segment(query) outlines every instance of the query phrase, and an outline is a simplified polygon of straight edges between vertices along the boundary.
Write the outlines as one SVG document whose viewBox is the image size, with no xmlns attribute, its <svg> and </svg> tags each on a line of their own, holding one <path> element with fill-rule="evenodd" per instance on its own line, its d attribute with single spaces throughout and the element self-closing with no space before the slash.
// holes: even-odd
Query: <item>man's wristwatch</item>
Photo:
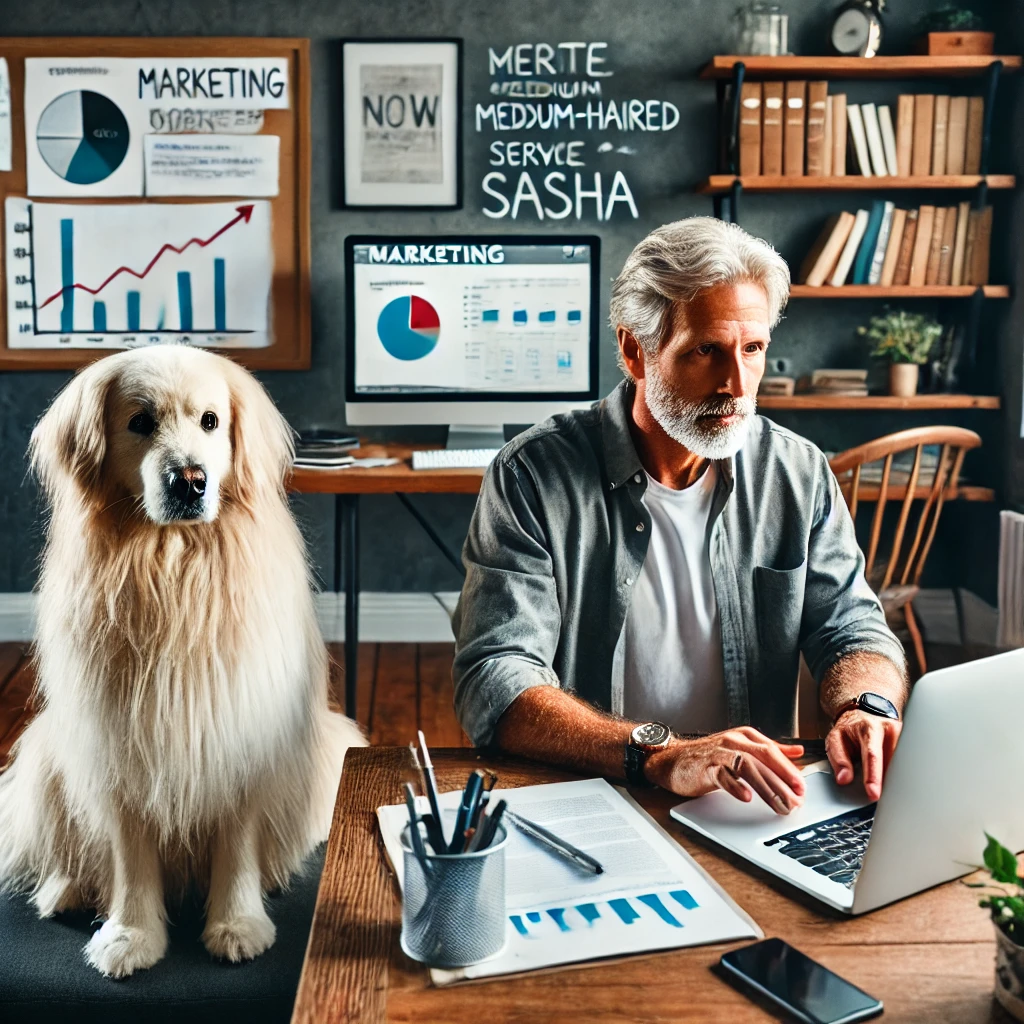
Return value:
<svg viewBox="0 0 1024 1024">
<path fill-rule="evenodd" d="M 644 786 L 650 785 L 644 772 L 644 766 L 649 755 L 668 747 L 672 739 L 671 729 L 665 724 L 658 722 L 648 722 L 636 726 L 632 731 L 625 748 L 625 777 L 630 784 Z"/>
<path fill-rule="evenodd" d="M 840 707 L 833 719 L 833 725 L 841 715 L 850 710 L 858 709 L 874 715 L 900 721 L 900 715 L 893 703 L 881 695 L 871 692 L 863 692 L 858 698 L 850 700 Z"/>
</svg>

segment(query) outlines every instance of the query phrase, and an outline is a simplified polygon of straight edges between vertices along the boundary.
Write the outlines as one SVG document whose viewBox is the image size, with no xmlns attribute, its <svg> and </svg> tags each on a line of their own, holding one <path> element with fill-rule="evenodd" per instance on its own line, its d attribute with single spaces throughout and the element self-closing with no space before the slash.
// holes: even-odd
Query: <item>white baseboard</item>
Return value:
<svg viewBox="0 0 1024 1024">
<path fill-rule="evenodd" d="M 457 592 L 426 593 L 414 592 L 364 592 L 360 594 L 359 615 L 360 642 L 408 642 L 413 643 L 454 642 L 449 619 L 458 596 Z M 0 642 L 31 641 L 34 635 L 36 595 L 31 593 L 0 593 Z M 329 642 L 344 641 L 345 594 L 323 593 L 316 596 L 317 612 L 324 638 Z"/>
</svg>

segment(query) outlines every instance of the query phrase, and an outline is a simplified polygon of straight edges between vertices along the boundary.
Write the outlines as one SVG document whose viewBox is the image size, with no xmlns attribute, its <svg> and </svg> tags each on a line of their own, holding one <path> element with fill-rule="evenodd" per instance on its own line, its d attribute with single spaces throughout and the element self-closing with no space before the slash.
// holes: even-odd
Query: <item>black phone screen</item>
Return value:
<svg viewBox="0 0 1024 1024">
<path fill-rule="evenodd" d="M 865 1020 L 881 1012 L 883 1006 L 880 1002 L 778 938 L 771 938 L 723 955 L 721 965 L 812 1024 L 836 1024 L 840 1022 Z"/>
</svg>

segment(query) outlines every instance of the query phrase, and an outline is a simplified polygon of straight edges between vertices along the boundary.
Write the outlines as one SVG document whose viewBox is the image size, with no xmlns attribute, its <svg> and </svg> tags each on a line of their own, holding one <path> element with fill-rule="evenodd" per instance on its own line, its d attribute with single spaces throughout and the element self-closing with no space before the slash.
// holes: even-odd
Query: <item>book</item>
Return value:
<svg viewBox="0 0 1024 1024">
<path fill-rule="evenodd" d="M 885 155 L 886 167 L 890 176 L 897 176 L 899 172 L 897 157 L 896 140 L 890 106 L 882 104 L 877 108 L 877 112 Z"/>
<path fill-rule="evenodd" d="M 929 205 L 923 205 L 919 208 L 918 215 L 917 230 L 914 248 L 911 260 L 908 284 L 915 287 L 924 286 L 936 207 Z"/>
<path fill-rule="evenodd" d="M 977 211 L 969 209 L 967 220 L 967 229 L 961 283 L 965 285 L 973 285 L 974 262 L 974 249 L 977 236 L 978 220 Z"/>
<path fill-rule="evenodd" d="M 836 265 L 855 222 L 854 214 L 844 211 L 828 218 L 818 238 L 801 265 L 798 278 L 801 283 L 816 287 L 824 284 Z"/>
<path fill-rule="evenodd" d="M 763 82 L 762 101 L 762 145 L 761 174 L 766 175 L 781 175 L 783 170 L 783 100 L 784 82 Z"/>
<path fill-rule="evenodd" d="M 915 176 L 926 176 L 930 174 L 932 153 L 932 136 L 935 95 L 919 94 L 914 96 L 914 122 L 911 173 Z"/>
<path fill-rule="evenodd" d="M 870 160 L 860 108 L 858 104 L 847 104 L 847 115 L 850 137 L 853 142 L 853 150 L 858 172 L 863 176 L 872 176 Z"/>
<path fill-rule="evenodd" d="M 931 174 L 940 175 L 944 173 L 946 164 L 947 134 L 950 100 L 949 95 L 936 95 L 935 100 L 933 124 Z"/>
<path fill-rule="evenodd" d="M 803 176 L 805 167 L 804 154 L 805 140 L 806 90 L 807 82 L 798 80 L 785 82 L 784 103 L 783 175 L 788 176 Z"/>
<path fill-rule="evenodd" d="M 898 95 L 897 104 L 896 142 L 898 176 L 906 177 L 911 175 L 912 154 L 914 127 L 914 96 L 910 94 Z"/>
<path fill-rule="evenodd" d="M 828 177 L 832 176 L 833 156 L 834 149 L 833 132 L 834 110 L 834 96 L 827 96 L 824 131 L 822 175 Z"/>
<path fill-rule="evenodd" d="M 965 151 L 964 173 L 969 175 L 982 173 L 980 168 L 984 115 L 984 99 L 980 97 L 968 97 L 968 106 Z"/>
<path fill-rule="evenodd" d="M 947 286 L 951 284 L 953 254 L 958 215 L 958 208 L 953 206 L 947 208 L 943 226 L 943 232 L 940 247 L 940 252 L 938 272 L 936 283 L 940 285 Z"/>
<path fill-rule="evenodd" d="M 872 102 L 859 105 L 873 173 L 877 176 L 888 176 L 888 170 L 876 107 Z"/>
<path fill-rule="evenodd" d="M 964 175 L 968 104 L 968 98 L 964 96 L 957 96 L 950 99 L 946 144 L 946 159 L 945 174 L 950 175 Z"/>
<path fill-rule="evenodd" d="M 934 285 L 938 283 L 938 275 L 941 251 L 941 244 L 944 233 L 946 213 L 946 207 L 935 207 L 931 239 L 926 266 L 924 285 Z"/>
<path fill-rule="evenodd" d="M 758 176 L 761 172 L 761 162 L 762 86 L 760 82 L 745 81 L 741 87 L 740 104 L 739 147 L 739 173 L 743 176 Z"/>
<path fill-rule="evenodd" d="M 807 176 L 821 176 L 823 172 L 824 158 L 825 124 L 828 81 L 812 81 L 807 83 L 806 98 L 806 172 Z"/>
<path fill-rule="evenodd" d="M 868 395 L 867 384 L 867 369 L 841 369 L 823 368 L 812 371 L 808 392 L 816 394 L 828 394 L 834 396 L 843 396 L 864 397 Z"/>
<path fill-rule="evenodd" d="M 868 223 L 869 214 L 867 210 L 862 209 L 857 211 L 854 224 L 848 237 L 829 283 L 833 286 L 841 286 L 845 284 Z"/>
<path fill-rule="evenodd" d="M 907 211 L 902 209 L 894 209 L 885 256 L 879 281 L 878 283 L 883 286 L 889 286 L 893 284 L 906 221 Z"/>
<path fill-rule="evenodd" d="M 832 164 L 832 176 L 845 176 L 847 172 L 847 99 L 845 94 L 836 94 L 830 97 L 832 104 L 833 120 L 832 139 L 833 143 Z"/>
<path fill-rule="evenodd" d="M 796 381 L 794 377 L 774 375 L 762 377 L 758 387 L 758 396 L 775 396 L 788 397 L 794 394 Z"/>
<path fill-rule="evenodd" d="M 989 205 L 978 211 L 971 211 L 971 215 L 977 224 L 971 260 L 971 278 L 967 283 L 977 286 L 982 286 L 988 283 L 989 279 L 990 248 L 993 217 L 993 207 Z"/>
<path fill-rule="evenodd" d="M 867 224 L 855 257 L 851 283 L 857 285 L 867 284 L 871 265 L 886 204 L 881 200 L 873 200 Z"/>
<path fill-rule="evenodd" d="M 956 286 L 962 285 L 964 280 L 963 275 L 967 232 L 970 210 L 970 201 L 963 201 L 958 205 L 957 212 L 956 232 L 954 242 L 950 284 Z"/>
<path fill-rule="evenodd" d="M 870 262 L 867 283 L 871 285 L 877 285 L 881 283 L 881 276 L 892 225 L 895 213 L 895 203 L 887 200 L 884 204 L 882 217 L 872 258 Z"/>
<path fill-rule="evenodd" d="M 916 233 L 919 210 L 913 209 L 906 212 L 904 231 L 898 256 L 892 284 L 898 286 L 909 284 L 910 265 L 916 241 Z"/>
</svg>

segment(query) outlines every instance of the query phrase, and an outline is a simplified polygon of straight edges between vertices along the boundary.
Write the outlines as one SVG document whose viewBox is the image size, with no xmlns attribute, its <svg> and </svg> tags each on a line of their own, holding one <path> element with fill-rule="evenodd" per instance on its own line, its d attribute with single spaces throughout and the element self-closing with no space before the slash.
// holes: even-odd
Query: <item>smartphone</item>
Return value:
<svg viewBox="0 0 1024 1024">
<path fill-rule="evenodd" d="M 730 975 L 761 994 L 805 1024 L 850 1024 L 880 1015 L 884 1011 L 882 1003 L 778 938 L 771 938 L 725 954 L 721 957 L 720 965 Z"/>
</svg>

